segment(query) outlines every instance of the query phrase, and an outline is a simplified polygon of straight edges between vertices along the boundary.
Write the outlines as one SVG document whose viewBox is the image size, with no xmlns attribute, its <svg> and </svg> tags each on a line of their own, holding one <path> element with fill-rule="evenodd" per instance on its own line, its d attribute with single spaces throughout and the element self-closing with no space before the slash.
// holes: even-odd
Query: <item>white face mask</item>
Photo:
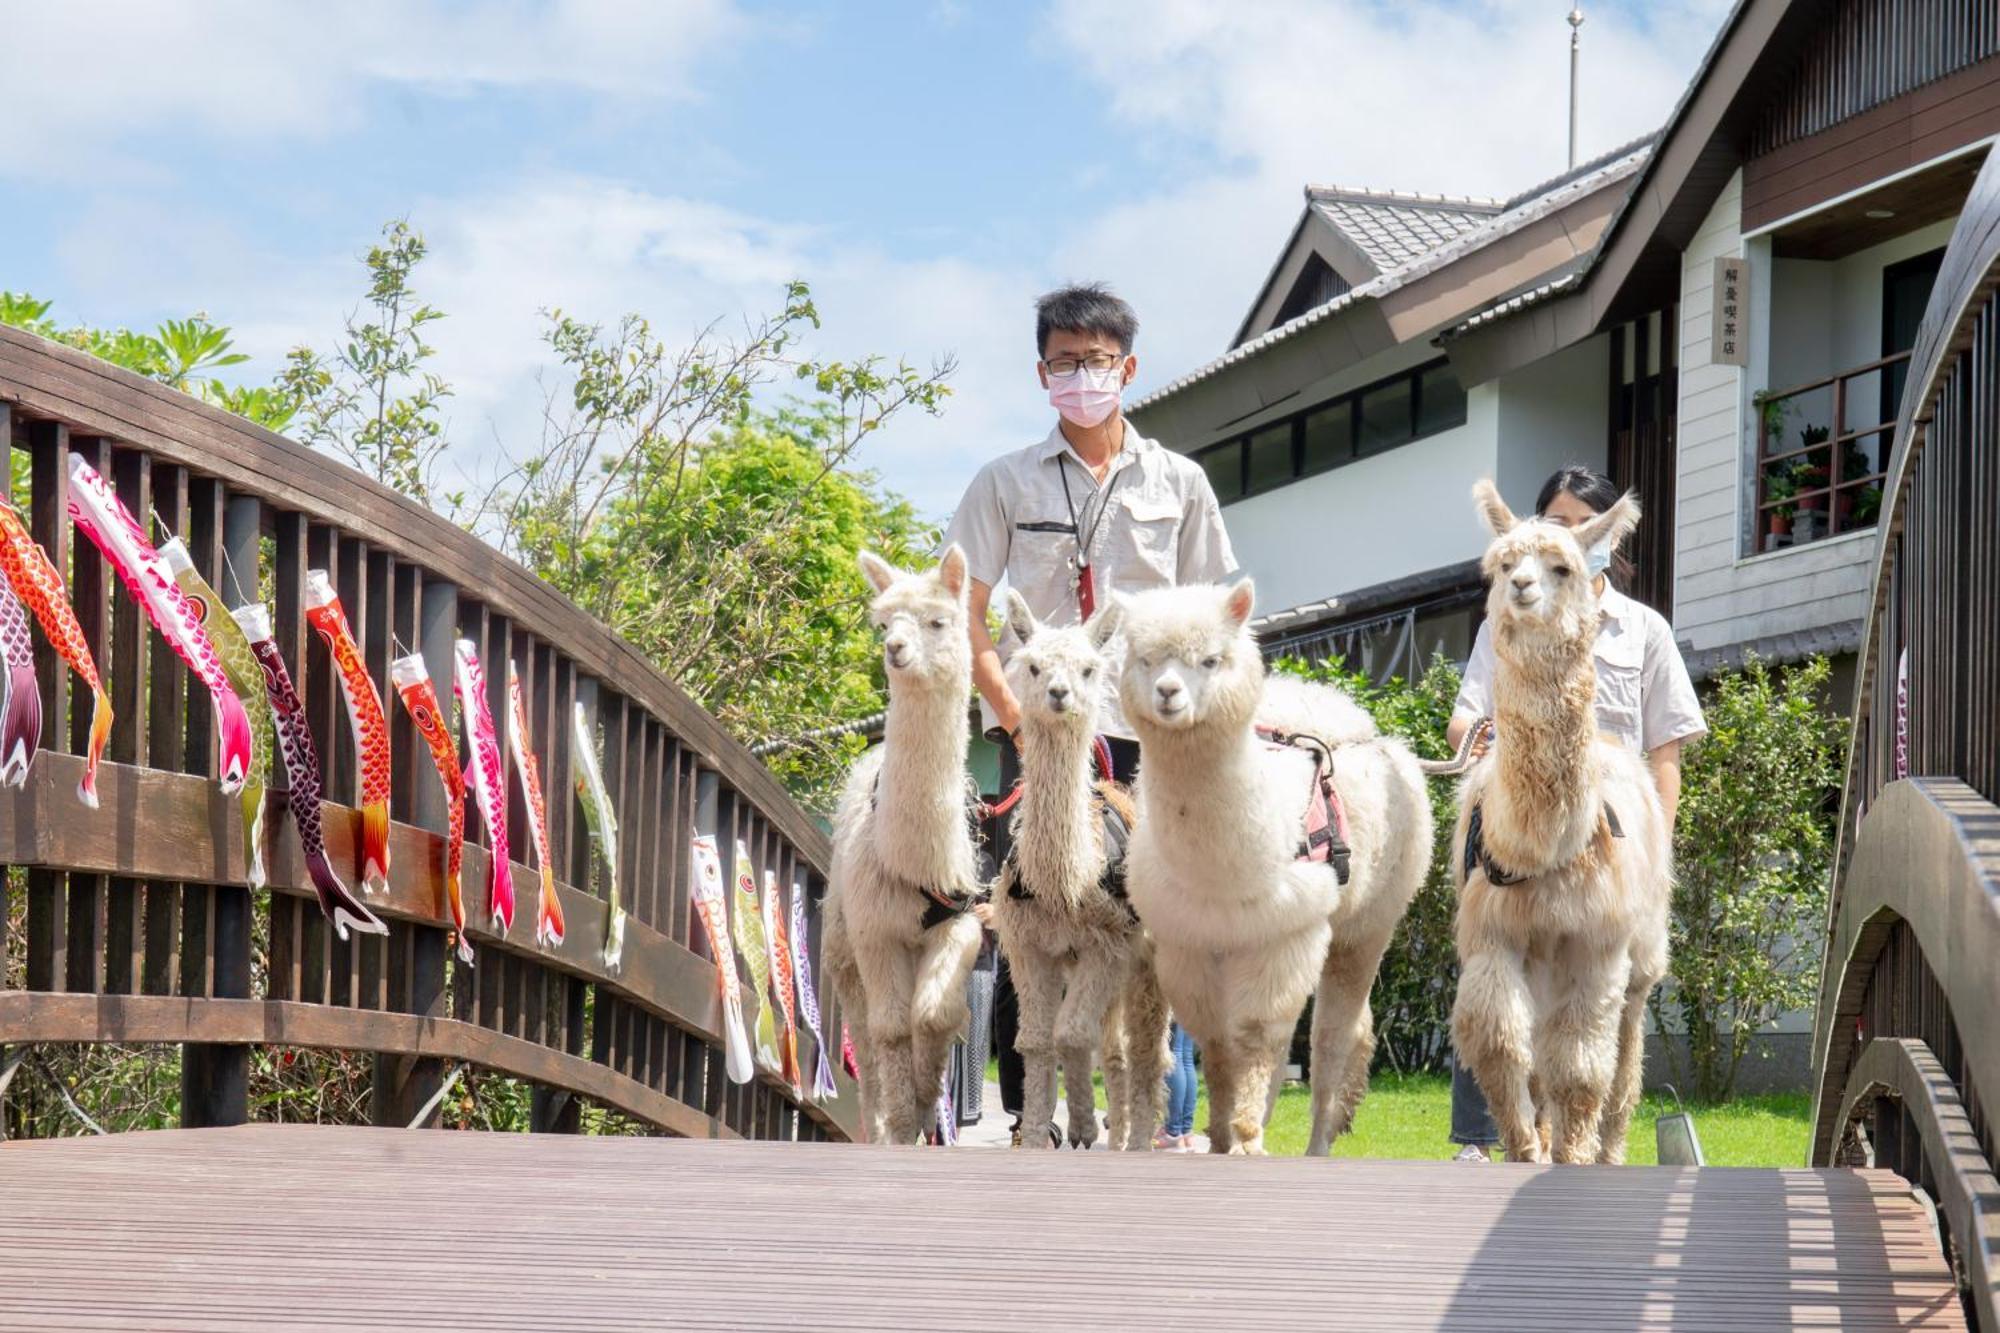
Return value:
<svg viewBox="0 0 2000 1333">
<path fill-rule="evenodd" d="M 1584 551 L 1584 560 L 1587 573 L 1592 579 L 1605 573 L 1609 566 L 1612 555 L 1612 548 L 1610 542 L 1602 542 Z"/>
<path fill-rule="evenodd" d="M 1122 362 L 1100 372 L 1081 366 L 1068 376 L 1049 375 L 1049 400 L 1064 419 L 1081 428 L 1092 428 L 1106 420 L 1119 406 L 1123 384 L 1124 366 Z"/>
</svg>

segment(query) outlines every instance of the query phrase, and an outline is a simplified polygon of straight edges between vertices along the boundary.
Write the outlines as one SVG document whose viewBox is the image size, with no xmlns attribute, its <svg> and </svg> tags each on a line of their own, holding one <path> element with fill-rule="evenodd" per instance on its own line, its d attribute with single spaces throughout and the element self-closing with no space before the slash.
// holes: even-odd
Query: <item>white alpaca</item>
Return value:
<svg viewBox="0 0 2000 1333">
<path fill-rule="evenodd" d="M 910 1145 L 929 1122 L 953 1039 L 969 1019 L 964 989 L 981 939 L 979 923 L 966 909 L 980 888 L 968 808 L 967 711 L 971 674 L 964 554 L 954 545 L 936 569 L 920 574 L 900 572 L 866 551 L 859 556 L 862 572 L 878 593 L 870 610 L 883 640 L 890 699 L 882 744 L 859 757 L 851 769 L 836 813 L 823 945 L 827 972 L 845 1007 L 861 1070 L 861 1111 L 870 1141 Z"/>
<path fill-rule="evenodd" d="M 1586 549 L 1617 544 L 1639 520 L 1638 506 L 1630 495 L 1578 528 L 1514 517 L 1490 482 L 1481 481 L 1474 497 L 1495 537 L 1484 558 L 1495 665 L 1495 735 L 1489 760 L 1475 767 L 1463 784 L 1454 860 L 1465 876 L 1456 922 L 1461 975 L 1453 1017 L 1454 1045 L 1491 1103 L 1510 1160 L 1621 1163 L 1631 1110 L 1640 1092 L 1645 998 L 1667 969 L 1672 847 L 1663 807 L 1643 757 L 1597 732 L 1593 649 L 1601 611 L 1583 560 Z M 1479 811 L 1483 848 L 1467 859 L 1468 826 Z"/>
<path fill-rule="evenodd" d="M 1308 1152 L 1321 1156 L 1347 1127 L 1366 1088 L 1374 1041 L 1368 994 L 1389 939 L 1428 870 L 1433 820 L 1417 761 L 1402 742 L 1380 736 L 1368 715 L 1338 689 L 1281 678 L 1267 682 L 1256 642 L 1246 627 L 1254 602 L 1247 580 L 1229 589 L 1201 586 L 1139 594 L 1126 603 L 1127 654 L 1120 682 L 1125 713 L 1141 735 L 1143 759 L 1138 788 L 1141 820 L 1130 853 L 1131 895 L 1155 943 L 1159 979 L 1176 1017 L 1203 1048 L 1210 1098 L 1211 1151 L 1262 1155 L 1267 1099 L 1306 997 L 1317 988 L 1312 1036 L 1313 1125 Z M 1310 737 L 1327 748 L 1352 847 L 1350 876 L 1342 885 L 1332 864 L 1299 860 L 1300 842 L 1319 789 L 1318 768 L 1311 748 L 1267 744 L 1255 727 Z"/>
<path fill-rule="evenodd" d="M 1112 782 L 1092 783 L 1093 742 L 1107 671 L 1102 649 L 1116 631 L 1119 610 L 1110 606 L 1083 626 L 1056 628 L 1039 624 L 1018 594 L 1009 593 L 1008 631 L 1019 641 L 1006 672 L 1021 709 L 1022 797 L 1013 822 L 1012 850 L 994 889 L 994 920 L 1017 987 L 1021 1013 L 1016 1045 L 1025 1063 L 1024 1146 L 1049 1147 L 1043 1128 L 1053 1116 L 1058 1058 L 1068 1098 L 1068 1142 L 1088 1148 L 1097 1138 L 1093 1081 L 1094 1055 L 1102 1039 L 1113 1149 L 1149 1149 L 1162 1098 L 1167 1022 L 1142 930 L 1123 895 L 1122 848 L 1108 847 L 1107 817 L 1129 830 L 1135 821 L 1129 794 Z M 1107 884 L 1107 865 L 1119 879 Z"/>
</svg>

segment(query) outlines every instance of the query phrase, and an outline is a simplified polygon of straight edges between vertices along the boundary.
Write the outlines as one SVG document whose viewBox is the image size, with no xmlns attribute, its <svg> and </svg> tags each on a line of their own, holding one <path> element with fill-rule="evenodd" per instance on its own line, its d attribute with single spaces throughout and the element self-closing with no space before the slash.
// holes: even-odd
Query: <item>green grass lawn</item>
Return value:
<svg viewBox="0 0 2000 1333">
<path fill-rule="evenodd" d="M 1335 1143 L 1334 1156 L 1387 1159 L 1436 1159 L 1450 1157 L 1457 1149 L 1447 1140 L 1450 1116 L 1450 1081 L 1441 1075 L 1376 1075 L 1352 1131 Z M 1725 1105 L 1694 1108 L 1694 1119 L 1707 1164 L 1721 1166 L 1800 1166 L 1806 1162 L 1810 1129 L 1810 1098 L 1804 1093 L 1743 1097 Z M 1267 1146 L 1276 1155 L 1302 1154 L 1311 1127 L 1307 1087 L 1294 1083 L 1284 1088 L 1267 1134 Z M 1636 1165 L 1657 1163 L 1654 1119 L 1675 1109 L 1671 1098 L 1647 1096 L 1635 1115 L 1628 1139 L 1628 1161 Z M 1196 1130 L 1205 1128 L 1208 1113 L 1205 1087 L 1197 1103 Z M 997 1079 L 997 1065 L 989 1063 L 988 1080 Z"/>
</svg>

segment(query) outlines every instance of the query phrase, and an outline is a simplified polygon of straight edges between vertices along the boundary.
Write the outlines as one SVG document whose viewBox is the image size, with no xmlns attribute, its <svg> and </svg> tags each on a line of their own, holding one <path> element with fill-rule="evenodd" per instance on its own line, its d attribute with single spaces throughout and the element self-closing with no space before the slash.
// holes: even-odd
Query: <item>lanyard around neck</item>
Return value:
<svg viewBox="0 0 2000 1333">
<path fill-rule="evenodd" d="M 1075 504 L 1067 475 L 1067 452 L 1058 455 L 1059 469 L 1072 528 L 1077 542 L 1077 564 L 1080 569 L 1088 569 L 1090 562 L 1090 552 L 1109 507 L 1113 492 L 1123 474 L 1124 469 L 1117 468 L 1114 455 L 1112 471 L 1099 495 L 1095 514 L 1086 530 Z M 1086 497 L 1084 513 L 1090 514 L 1089 498 Z"/>
</svg>

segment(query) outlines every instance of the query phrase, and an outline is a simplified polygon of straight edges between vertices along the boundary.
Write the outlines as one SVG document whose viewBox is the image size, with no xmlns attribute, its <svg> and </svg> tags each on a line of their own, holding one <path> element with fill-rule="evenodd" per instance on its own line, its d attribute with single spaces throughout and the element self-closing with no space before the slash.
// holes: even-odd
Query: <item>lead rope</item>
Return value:
<svg viewBox="0 0 2000 1333">
<path fill-rule="evenodd" d="M 1419 768 L 1427 777 L 1447 777 L 1461 775 L 1470 769 L 1475 761 L 1473 753 L 1475 746 L 1483 739 L 1490 743 L 1495 731 L 1492 717 L 1481 717 L 1466 732 L 1454 757 L 1448 760 L 1419 760 Z"/>
</svg>

